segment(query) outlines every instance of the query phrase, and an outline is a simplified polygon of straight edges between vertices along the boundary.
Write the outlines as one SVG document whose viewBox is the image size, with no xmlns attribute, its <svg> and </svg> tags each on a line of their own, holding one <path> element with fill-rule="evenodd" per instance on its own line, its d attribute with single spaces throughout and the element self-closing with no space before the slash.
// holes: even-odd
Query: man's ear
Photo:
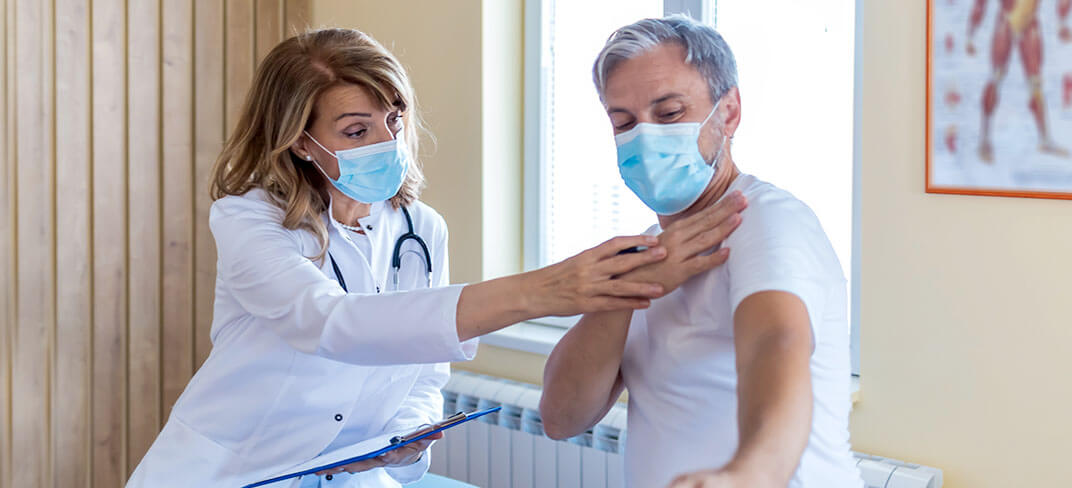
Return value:
<svg viewBox="0 0 1072 488">
<path fill-rule="evenodd" d="M 724 132 L 729 138 L 733 137 L 740 123 L 741 111 L 741 102 L 738 88 L 735 86 L 730 89 L 723 97 L 717 114 L 715 115 L 722 119 Z"/>
</svg>

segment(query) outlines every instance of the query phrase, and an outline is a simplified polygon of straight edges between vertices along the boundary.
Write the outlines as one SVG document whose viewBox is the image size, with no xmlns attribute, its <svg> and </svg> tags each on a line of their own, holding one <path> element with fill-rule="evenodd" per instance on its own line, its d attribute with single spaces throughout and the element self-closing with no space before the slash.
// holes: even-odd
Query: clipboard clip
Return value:
<svg viewBox="0 0 1072 488">
<path fill-rule="evenodd" d="M 422 436 L 434 431 L 444 429 L 454 425 L 465 421 L 469 416 L 463 412 L 459 412 L 454 415 L 439 422 L 434 424 L 426 425 L 409 434 L 392 437 L 389 442 L 393 446 L 409 442 Z"/>
</svg>

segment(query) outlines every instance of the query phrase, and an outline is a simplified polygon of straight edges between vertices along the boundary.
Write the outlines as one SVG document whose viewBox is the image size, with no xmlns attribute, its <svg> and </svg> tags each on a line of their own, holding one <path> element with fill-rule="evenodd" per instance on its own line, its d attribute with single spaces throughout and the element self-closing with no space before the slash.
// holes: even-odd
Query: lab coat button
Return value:
<svg viewBox="0 0 1072 488">
<path fill-rule="evenodd" d="M 381 289 L 378 285 L 376 288 L 376 292 L 379 293 L 381 292 Z"/>
<path fill-rule="evenodd" d="M 337 421 L 341 421 L 343 420 L 343 416 L 340 414 L 336 414 L 334 417 L 335 420 Z"/>
<path fill-rule="evenodd" d="M 325 478 L 327 481 L 331 481 L 333 479 L 333 475 L 329 474 L 325 476 Z"/>
<path fill-rule="evenodd" d="M 369 231 L 373 230 L 373 227 L 371 225 L 367 225 L 366 228 Z"/>
</svg>

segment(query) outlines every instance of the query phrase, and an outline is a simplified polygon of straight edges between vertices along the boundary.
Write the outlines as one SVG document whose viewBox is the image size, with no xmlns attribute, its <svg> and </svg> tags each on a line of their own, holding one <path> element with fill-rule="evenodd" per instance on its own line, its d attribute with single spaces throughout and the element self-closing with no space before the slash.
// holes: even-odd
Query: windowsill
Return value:
<svg viewBox="0 0 1072 488">
<path fill-rule="evenodd" d="M 540 322 L 525 322 L 491 333 L 480 339 L 483 344 L 541 355 L 549 355 L 557 343 L 567 331 L 567 327 L 576 321 L 575 317 L 555 318 L 540 319 Z M 851 381 L 851 399 L 853 406 L 859 402 L 860 392 L 860 377 L 852 374 Z M 555 323 L 555 325 L 549 325 L 541 322 Z"/>
<path fill-rule="evenodd" d="M 542 355 L 549 355 L 554 347 L 567 331 L 565 327 L 549 325 L 533 322 L 523 322 L 489 334 L 481 338 L 481 343 L 494 346 Z"/>
</svg>

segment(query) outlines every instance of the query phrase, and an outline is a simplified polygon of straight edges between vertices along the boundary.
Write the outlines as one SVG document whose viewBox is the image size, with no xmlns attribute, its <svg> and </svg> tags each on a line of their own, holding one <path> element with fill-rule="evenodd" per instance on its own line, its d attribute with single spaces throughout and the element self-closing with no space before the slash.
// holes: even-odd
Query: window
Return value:
<svg viewBox="0 0 1072 488">
<path fill-rule="evenodd" d="M 736 54 L 742 103 L 742 122 L 733 141 L 734 159 L 740 169 L 788 190 L 810 206 L 818 216 L 852 282 L 854 234 L 853 168 L 855 7 L 852 0 L 819 0 L 811 2 L 788 0 L 590 0 L 582 2 L 548 0 L 527 3 L 526 76 L 526 266 L 530 269 L 559 261 L 614 236 L 640 233 L 656 222 L 655 216 L 624 185 L 618 175 L 612 129 L 592 83 L 591 66 L 607 37 L 615 29 L 639 19 L 682 11 L 716 27 Z M 571 321 L 540 320 L 544 323 L 567 326 Z"/>
</svg>

